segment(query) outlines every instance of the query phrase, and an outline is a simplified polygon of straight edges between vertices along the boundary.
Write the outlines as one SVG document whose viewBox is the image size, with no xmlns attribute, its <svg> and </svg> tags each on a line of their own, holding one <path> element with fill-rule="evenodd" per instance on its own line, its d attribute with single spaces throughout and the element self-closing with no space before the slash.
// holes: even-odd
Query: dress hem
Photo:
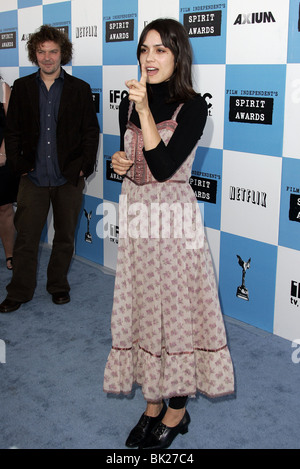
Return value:
<svg viewBox="0 0 300 469">
<path fill-rule="evenodd" d="M 103 386 L 104 392 L 115 394 L 131 394 L 134 384 L 141 386 L 144 397 L 147 401 L 157 402 L 164 398 L 183 396 L 192 396 L 199 392 L 211 398 L 221 397 L 234 392 L 235 388 L 232 363 L 227 345 L 214 349 L 215 352 L 204 350 L 194 350 L 194 352 L 173 353 L 169 354 L 164 347 L 160 356 L 144 350 L 136 341 L 131 348 L 112 348 L 106 366 Z"/>
<path fill-rule="evenodd" d="M 199 393 L 204 396 L 211 399 L 215 399 L 234 395 L 235 394 L 235 390 L 229 391 L 222 393 L 214 394 L 210 394 L 197 388 L 198 389 L 194 392 L 196 393 L 189 393 L 188 396 L 190 398 L 195 398 L 197 393 Z M 181 392 L 181 394 L 172 393 L 174 394 L 163 395 L 160 399 L 146 399 L 147 402 L 154 403 L 161 402 L 161 400 L 174 398 L 175 397 L 183 397 Z M 131 395 L 133 391 L 133 389 L 132 388 L 129 392 L 106 390 L 105 388 L 103 389 L 104 393 L 109 394 L 115 396 L 126 396 L 124 397 Z M 142 387 L 142 383 L 134 382 L 132 386 L 137 385 L 141 387 Z"/>
</svg>

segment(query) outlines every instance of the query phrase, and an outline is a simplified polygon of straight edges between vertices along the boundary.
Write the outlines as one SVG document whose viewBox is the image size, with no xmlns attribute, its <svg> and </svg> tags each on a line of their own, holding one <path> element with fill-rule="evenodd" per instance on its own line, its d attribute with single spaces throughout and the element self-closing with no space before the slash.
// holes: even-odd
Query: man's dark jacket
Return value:
<svg viewBox="0 0 300 469">
<path fill-rule="evenodd" d="M 99 141 L 99 126 L 91 91 L 90 86 L 85 82 L 72 76 L 65 72 L 64 82 L 59 109 L 57 125 L 57 149 L 59 166 L 62 174 L 70 183 L 77 185 L 81 170 L 86 178 L 94 172 Z M 5 143 L 7 159 L 13 170 L 18 176 L 30 172 L 35 166 L 35 158 L 40 129 L 39 106 L 39 87 L 35 72 L 34 74 L 15 80 L 11 96 L 7 116 L 5 138 Z"/>
</svg>

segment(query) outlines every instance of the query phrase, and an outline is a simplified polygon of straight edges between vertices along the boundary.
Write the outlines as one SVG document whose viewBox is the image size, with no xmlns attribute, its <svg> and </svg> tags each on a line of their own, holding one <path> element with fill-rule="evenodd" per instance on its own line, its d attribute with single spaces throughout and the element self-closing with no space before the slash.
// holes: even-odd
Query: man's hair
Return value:
<svg viewBox="0 0 300 469">
<path fill-rule="evenodd" d="M 73 46 L 67 35 L 58 29 L 48 25 L 42 25 L 38 31 L 31 35 L 30 39 L 27 43 L 28 55 L 30 61 L 36 65 L 38 65 L 36 54 L 38 47 L 42 44 L 47 41 L 52 41 L 59 45 L 61 50 L 61 65 L 65 65 L 71 61 L 72 57 L 73 50 Z"/>
</svg>

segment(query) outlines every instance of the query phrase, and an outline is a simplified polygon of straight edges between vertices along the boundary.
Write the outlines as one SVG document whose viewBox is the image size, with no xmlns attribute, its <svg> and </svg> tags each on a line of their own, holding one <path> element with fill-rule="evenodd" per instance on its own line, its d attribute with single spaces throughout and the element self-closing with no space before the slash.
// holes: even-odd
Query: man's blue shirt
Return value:
<svg viewBox="0 0 300 469">
<path fill-rule="evenodd" d="M 39 88 L 39 101 L 40 123 L 40 134 L 36 153 L 35 168 L 28 175 L 32 182 L 38 186 L 48 187 L 51 186 L 59 186 L 65 184 L 66 180 L 62 175 L 59 167 L 57 151 L 56 133 L 58 114 L 63 86 L 64 80 L 64 71 L 62 68 L 60 75 L 54 82 L 49 91 L 41 78 L 39 69 L 36 77 Z"/>
</svg>

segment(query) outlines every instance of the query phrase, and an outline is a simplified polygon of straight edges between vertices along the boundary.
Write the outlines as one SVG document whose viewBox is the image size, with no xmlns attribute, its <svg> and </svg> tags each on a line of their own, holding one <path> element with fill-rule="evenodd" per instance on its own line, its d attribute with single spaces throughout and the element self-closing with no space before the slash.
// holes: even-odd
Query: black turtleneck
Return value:
<svg viewBox="0 0 300 469">
<path fill-rule="evenodd" d="M 143 150 L 148 165 L 155 179 L 161 182 L 166 180 L 173 176 L 191 152 L 202 135 L 207 117 L 207 108 L 206 101 L 199 95 L 185 102 L 177 117 L 177 121 L 178 125 L 174 133 L 167 146 L 161 141 L 156 148 L 149 151 Z M 148 98 L 150 109 L 156 124 L 171 119 L 180 102 L 167 103 L 168 93 L 168 86 L 167 82 L 156 85 L 147 85 L 148 89 Z M 124 136 L 128 119 L 128 115 L 129 101 L 127 97 L 120 103 L 119 116 L 121 143 L 120 148 L 124 152 Z M 134 108 L 130 118 L 131 122 L 140 128 L 140 122 L 138 114 Z"/>
</svg>

